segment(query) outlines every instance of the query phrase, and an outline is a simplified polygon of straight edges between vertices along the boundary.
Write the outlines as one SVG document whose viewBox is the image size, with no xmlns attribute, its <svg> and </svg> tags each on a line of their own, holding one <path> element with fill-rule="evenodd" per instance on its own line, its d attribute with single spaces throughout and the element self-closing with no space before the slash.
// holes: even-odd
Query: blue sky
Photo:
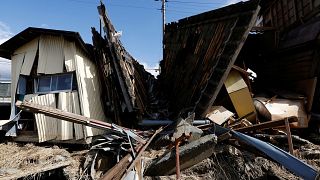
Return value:
<svg viewBox="0 0 320 180">
<path fill-rule="evenodd" d="M 99 30 L 99 17 L 96 7 L 99 3 L 99 0 L 2 0 L 0 7 L 0 43 L 1 43 L 28 27 L 37 27 L 75 31 L 80 33 L 85 42 L 91 43 L 91 27 L 95 27 Z M 108 14 L 117 30 L 122 32 L 121 40 L 127 50 L 134 57 L 149 68 L 154 68 L 162 58 L 162 49 L 161 10 L 161 2 L 153 0 L 103 0 L 106 5 Z M 168 0 L 166 8 L 167 12 L 166 17 L 168 22 L 176 21 L 182 18 L 186 17 L 234 3 L 239 0 Z"/>
</svg>

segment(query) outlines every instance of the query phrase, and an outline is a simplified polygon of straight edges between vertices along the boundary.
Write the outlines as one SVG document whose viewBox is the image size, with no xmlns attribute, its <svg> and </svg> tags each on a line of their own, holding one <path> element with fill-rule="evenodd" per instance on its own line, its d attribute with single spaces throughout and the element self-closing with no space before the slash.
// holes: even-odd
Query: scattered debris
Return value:
<svg viewBox="0 0 320 180">
<path fill-rule="evenodd" d="M 294 1 L 280 0 L 268 1 L 251 0 L 189 17 L 166 25 L 164 40 L 164 59 L 160 62 L 161 72 L 157 79 L 147 72 L 124 48 L 102 2 L 98 7 L 102 33 L 92 28 L 93 46 L 85 44 L 77 33 L 73 32 L 35 28 L 28 28 L 0 46 L 0 56 L 12 59 L 11 117 L 7 120 L 0 120 L 1 129 L 6 135 L 15 136 L 14 141 L 24 140 L 30 143 L 32 134 L 37 144 L 18 144 L 10 142 L 0 144 L 0 179 L 56 178 L 61 179 L 189 179 L 318 179 L 320 170 L 320 146 L 311 142 L 319 136 L 320 92 L 317 79 L 320 68 L 318 61 L 319 20 L 316 16 L 319 8 L 314 10 L 311 1 Z M 295 18 L 297 17 L 308 22 L 301 24 Z M 289 18 L 284 15 L 290 15 L 290 23 L 283 23 Z M 307 16 L 299 16 L 308 12 L 312 13 Z M 282 10 L 288 13 L 273 13 Z M 52 146 L 57 143 L 63 147 Z M 294 4 L 296 8 L 287 8 Z M 1 98 L 4 92 L 0 88 Z M 315 137 L 310 138 L 311 132 Z"/>
</svg>

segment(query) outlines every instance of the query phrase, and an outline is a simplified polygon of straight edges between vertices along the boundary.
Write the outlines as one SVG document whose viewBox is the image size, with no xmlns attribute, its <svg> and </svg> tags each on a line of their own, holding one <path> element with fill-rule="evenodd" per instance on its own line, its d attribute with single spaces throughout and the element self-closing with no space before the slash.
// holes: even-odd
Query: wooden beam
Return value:
<svg viewBox="0 0 320 180">
<path fill-rule="evenodd" d="M 253 126 L 237 128 L 233 130 L 235 130 L 241 132 L 246 132 L 260 130 L 266 129 L 273 128 L 281 126 L 285 126 L 285 123 L 286 119 L 289 123 L 296 122 L 299 120 L 295 117 L 288 117 L 288 118 L 277 120 L 270 121 L 258 124 L 253 125 Z"/>
<path fill-rule="evenodd" d="M 289 149 L 290 154 L 294 155 L 293 154 L 293 146 L 291 133 L 290 128 L 289 122 L 287 117 L 285 120 L 285 125 L 287 133 L 287 137 L 288 141 Z"/>
<path fill-rule="evenodd" d="M 54 108 L 40 105 L 29 102 L 24 101 L 26 102 L 17 101 L 16 106 L 20 108 L 21 110 L 29 112 L 37 113 L 41 113 L 47 116 L 48 116 L 60 119 L 58 120 L 63 120 L 84 125 L 105 130 L 111 130 L 120 132 L 124 132 L 128 133 L 130 130 L 130 136 L 139 142 L 143 144 L 147 143 L 144 139 L 139 136 L 136 132 L 141 132 L 139 131 L 132 131 L 131 129 L 123 127 L 110 123 L 109 123 L 102 121 L 93 119 L 80 115 L 64 111 Z"/>
<path fill-rule="evenodd" d="M 129 167 L 128 169 L 127 167 L 126 174 L 128 174 L 129 173 L 140 159 L 140 158 L 142 155 L 142 154 L 149 145 L 156 135 L 160 133 L 163 129 L 163 127 L 159 127 L 161 128 L 157 129 L 155 133 L 150 137 L 145 145 L 141 147 L 137 155 Z"/>
</svg>

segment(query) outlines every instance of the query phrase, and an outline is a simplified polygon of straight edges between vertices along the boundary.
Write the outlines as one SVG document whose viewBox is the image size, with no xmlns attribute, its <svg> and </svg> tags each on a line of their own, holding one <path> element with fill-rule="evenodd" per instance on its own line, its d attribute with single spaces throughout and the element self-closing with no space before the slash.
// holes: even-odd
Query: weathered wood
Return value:
<svg viewBox="0 0 320 180">
<path fill-rule="evenodd" d="M 141 156 L 142 156 L 142 154 L 149 145 L 153 139 L 154 139 L 156 135 L 160 133 L 163 129 L 163 127 L 160 127 L 160 128 L 156 130 L 154 134 L 148 139 L 147 143 L 146 143 L 140 148 L 138 153 L 135 158 L 131 163 L 130 165 L 126 170 L 126 174 L 127 174 L 132 170 L 135 165 L 136 165 L 137 161 L 139 161 Z"/>
<path fill-rule="evenodd" d="M 75 123 L 82 124 L 88 126 L 93 127 L 104 130 L 123 131 L 131 131 L 134 136 L 135 139 L 143 144 L 145 143 L 145 140 L 138 135 L 134 132 L 127 128 L 119 126 L 105 122 L 89 118 L 76 114 L 68 112 L 63 111 L 55 108 L 44 106 L 38 105 L 33 103 L 17 101 L 16 106 L 23 110 L 24 111 L 36 113 L 40 113 L 45 115 L 48 116 Z"/>
<path fill-rule="evenodd" d="M 247 3 L 241 3 L 230 6 L 183 19 L 167 25 L 164 41 L 165 44 L 164 59 L 160 64 L 161 68 L 161 73 L 159 77 L 160 87 L 169 103 L 169 111 L 172 112 L 172 118 L 194 111 L 198 117 L 205 117 L 205 113 L 212 105 L 225 79 L 223 74 L 228 74 L 229 70 L 228 66 L 233 64 L 251 28 L 259 10 L 257 1 L 251 1 Z"/>
<path fill-rule="evenodd" d="M 121 159 L 118 163 L 104 174 L 100 179 L 101 180 L 120 180 L 121 178 L 132 161 L 132 156 L 129 154 L 126 155 L 126 156 Z"/>
<path fill-rule="evenodd" d="M 283 126 L 281 127 L 285 126 L 285 123 L 286 119 L 288 119 L 289 124 L 290 123 L 299 121 L 294 117 L 290 117 L 288 118 L 283 119 L 270 121 L 258 124 L 256 124 L 252 126 L 247 127 L 235 128 L 234 130 L 241 132 L 247 132 L 259 130 L 268 129 Z"/>
<path fill-rule="evenodd" d="M 285 120 L 285 124 L 286 130 L 288 141 L 289 150 L 290 154 L 294 155 L 293 154 L 293 150 L 294 152 L 292 140 L 290 127 L 289 122 L 287 117 Z"/>
</svg>

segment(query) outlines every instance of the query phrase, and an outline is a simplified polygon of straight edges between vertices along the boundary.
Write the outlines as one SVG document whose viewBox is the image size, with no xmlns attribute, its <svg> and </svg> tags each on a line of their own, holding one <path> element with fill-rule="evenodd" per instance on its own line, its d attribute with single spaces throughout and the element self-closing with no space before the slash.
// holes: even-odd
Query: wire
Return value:
<svg viewBox="0 0 320 180">
<path fill-rule="evenodd" d="M 204 2 L 196 2 L 186 1 L 188 2 L 182 1 L 174 0 L 170 0 L 166 2 L 171 3 L 169 2 L 174 3 L 189 4 L 196 4 L 211 5 L 209 4 L 214 5 L 223 5 L 223 3 L 211 2 L 206 3 Z"/>
</svg>

